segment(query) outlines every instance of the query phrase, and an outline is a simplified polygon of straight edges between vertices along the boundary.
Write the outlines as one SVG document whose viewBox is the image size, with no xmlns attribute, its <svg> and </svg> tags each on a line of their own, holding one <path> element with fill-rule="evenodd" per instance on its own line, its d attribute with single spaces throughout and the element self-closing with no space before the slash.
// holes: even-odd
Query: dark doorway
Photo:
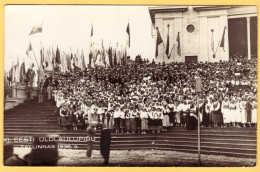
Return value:
<svg viewBox="0 0 260 172">
<path fill-rule="evenodd" d="M 228 22 L 228 28 L 229 46 L 229 52 L 230 56 L 232 56 L 237 53 L 244 56 L 245 55 L 247 54 L 247 22 L 246 18 L 237 18 L 233 19 L 229 19 Z"/>
<path fill-rule="evenodd" d="M 251 41 L 251 54 L 253 55 L 257 55 L 257 17 L 251 17 L 250 20 L 250 33 L 251 39 L 250 37 Z"/>
<path fill-rule="evenodd" d="M 247 44 L 247 19 L 245 18 L 235 18 L 233 19 L 229 19 L 228 22 L 228 27 L 229 47 L 229 52 L 230 56 L 234 56 L 232 55 L 237 54 L 244 56 L 247 56 L 248 49 Z M 252 55 L 256 55 L 257 53 L 257 17 L 251 17 L 250 20 L 250 29 L 251 49 L 251 53 Z"/>
<path fill-rule="evenodd" d="M 198 61 L 198 56 L 185 56 L 185 62 L 188 63 L 197 63 Z"/>
</svg>

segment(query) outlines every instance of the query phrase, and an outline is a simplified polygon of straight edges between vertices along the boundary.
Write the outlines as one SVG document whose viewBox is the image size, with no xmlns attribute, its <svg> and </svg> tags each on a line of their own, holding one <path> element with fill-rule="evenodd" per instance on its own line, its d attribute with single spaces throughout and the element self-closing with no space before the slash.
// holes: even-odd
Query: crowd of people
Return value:
<svg viewBox="0 0 260 172">
<path fill-rule="evenodd" d="M 196 129 L 199 119 L 202 127 L 256 127 L 257 123 L 257 59 L 246 60 L 212 63 L 184 63 L 158 64 L 147 62 L 131 64 L 124 66 L 118 66 L 111 68 L 88 68 L 87 70 L 64 74 L 56 73 L 45 80 L 40 87 L 45 88 L 48 99 L 54 99 L 57 107 L 56 113 L 60 124 L 64 130 L 83 130 L 90 126 L 94 128 L 100 126 L 110 129 L 114 132 L 119 133 L 137 133 L 146 134 L 147 132 L 158 133 L 166 131 L 171 127 L 180 126 L 190 129 Z M 202 92 L 196 92 L 195 77 L 200 77 L 202 81 Z M 42 96 L 39 102 L 42 103 Z"/>
</svg>

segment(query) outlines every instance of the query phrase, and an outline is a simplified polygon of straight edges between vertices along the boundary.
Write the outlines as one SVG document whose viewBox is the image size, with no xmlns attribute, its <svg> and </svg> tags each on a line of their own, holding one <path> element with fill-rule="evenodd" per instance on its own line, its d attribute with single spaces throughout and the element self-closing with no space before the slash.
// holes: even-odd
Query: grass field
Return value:
<svg viewBox="0 0 260 172">
<path fill-rule="evenodd" d="M 133 151 L 125 150 L 116 151 L 118 150 L 112 150 L 110 153 L 110 160 L 108 166 L 135 167 L 157 167 L 195 167 L 199 166 L 198 163 L 198 154 L 187 153 L 172 151 L 148 150 L 131 150 Z M 64 157 L 58 161 L 58 166 L 103 166 L 103 159 L 99 151 L 93 150 L 91 159 L 86 157 L 86 150 L 60 149 L 59 150 L 59 154 Z M 206 167 L 253 167 L 256 163 L 256 159 L 238 158 L 222 156 L 208 155 L 201 155 L 201 166 Z M 14 147 L 14 153 L 19 155 L 20 158 L 23 158 L 23 156 L 30 152 L 30 149 L 24 148 Z"/>
</svg>

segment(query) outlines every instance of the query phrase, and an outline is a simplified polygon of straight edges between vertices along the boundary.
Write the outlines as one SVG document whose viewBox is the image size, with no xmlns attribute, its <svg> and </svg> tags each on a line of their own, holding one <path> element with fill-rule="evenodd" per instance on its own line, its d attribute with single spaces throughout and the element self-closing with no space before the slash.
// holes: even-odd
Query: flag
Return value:
<svg viewBox="0 0 260 172">
<path fill-rule="evenodd" d="M 71 63 L 70 61 L 71 66 L 72 67 L 70 67 L 72 72 L 74 72 L 75 61 L 73 56 L 72 51 L 70 57 L 71 55 Z"/>
<path fill-rule="evenodd" d="M 77 48 L 77 53 L 75 54 L 75 58 L 76 62 L 75 63 L 78 68 L 79 68 L 81 64 L 80 63 L 80 54 L 78 49 Z"/>
<path fill-rule="evenodd" d="M 109 63 L 111 67 L 113 67 L 112 54 L 112 47 L 109 47 L 108 51 Z"/>
<path fill-rule="evenodd" d="M 166 45 L 166 49 L 165 53 L 167 54 L 168 60 L 169 58 L 169 23 L 168 26 L 166 27 L 168 27 L 167 40 Z"/>
<path fill-rule="evenodd" d="M 44 52 L 46 53 L 44 57 L 45 57 L 45 63 L 46 69 L 50 70 L 51 69 L 51 65 L 48 64 L 51 64 L 51 54 L 50 47 Z"/>
<path fill-rule="evenodd" d="M 93 55 L 91 51 L 89 54 L 89 67 L 93 67 L 91 66 L 92 62 L 92 59 Z"/>
<path fill-rule="evenodd" d="M 105 58 L 106 54 L 105 49 L 103 43 L 103 38 L 102 40 L 102 53 L 101 54 L 102 60 L 105 66 L 106 66 L 106 63 Z"/>
<path fill-rule="evenodd" d="M 15 74 L 16 68 L 14 64 L 12 72 L 12 82 L 15 82 L 15 76 L 16 78 Z"/>
<path fill-rule="evenodd" d="M 20 72 L 19 59 L 17 59 L 17 64 L 15 66 L 15 82 L 19 83 L 20 81 Z"/>
<path fill-rule="evenodd" d="M 74 70 L 77 72 L 79 68 L 77 67 L 79 67 L 78 64 L 78 56 L 77 57 L 76 52 L 73 57 L 74 61 Z M 78 55 L 78 50 L 77 49 L 77 53 Z"/>
<path fill-rule="evenodd" d="M 121 54 L 119 48 L 117 48 L 116 54 L 117 66 L 119 66 L 121 61 Z"/>
<path fill-rule="evenodd" d="M 5 99 L 7 95 L 10 94 L 10 90 L 11 92 L 10 88 L 8 76 L 7 77 L 8 73 L 6 72 L 5 71 L 4 78 L 4 93 L 5 97 L 4 97 Z"/>
<path fill-rule="evenodd" d="M 24 80 L 25 74 L 26 74 L 25 69 L 25 63 L 24 61 L 21 65 L 20 72 L 20 82 L 21 84 Z"/>
<path fill-rule="evenodd" d="M 29 46 L 26 52 L 27 55 L 29 55 L 29 52 L 32 51 L 32 47 L 30 42 L 29 45 Z"/>
<path fill-rule="evenodd" d="M 56 55 L 56 62 L 57 64 L 61 64 L 60 53 L 59 49 L 58 48 L 57 46 Z"/>
<path fill-rule="evenodd" d="M 14 68 L 13 63 L 11 69 L 9 72 L 9 82 L 11 82 L 12 83 L 14 79 L 13 80 L 14 76 L 14 71 L 13 73 Z"/>
<path fill-rule="evenodd" d="M 43 83 L 44 81 L 44 71 L 43 67 L 40 66 L 38 76 L 38 81 Z"/>
<path fill-rule="evenodd" d="M 101 51 L 103 50 L 96 50 L 96 51 L 94 55 L 94 65 L 97 66 L 105 66 L 104 63 L 104 62 L 102 58 L 102 52 Z"/>
<path fill-rule="evenodd" d="M 61 72 L 66 73 L 68 69 L 67 61 L 66 56 L 66 54 L 63 50 L 62 53 L 60 55 L 61 63 L 61 67 L 60 65 L 61 69 Z"/>
<path fill-rule="evenodd" d="M 117 60 L 116 51 L 115 49 L 114 58 L 114 66 L 117 66 Z"/>
<path fill-rule="evenodd" d="M 224 47 L 224 39 L 225 31 L 226 27 L 224 27 L 224 29 L 221 41 L 220 46 L 221 47 L 222 47 L 224 52 L 225 52 Z"/>
<path fill-rule="evenodd" d="M 37 33 L 41 33 L 42 31 L 42 24 L 38 26 L 34 26 L 29 34 L 30 35 Z"/>
<path fill-rule="evenodd" d="M 177 53 L 180 57 L 181 55 L 180 42 L 180 38 L 179 31 L 176 39 L 177 47 Z"/>
<path fill-rule="evenodd" d="M 127 53 L 126 49 L 125 49 L 123 61 L 123 65 L 125 66 L 126 64 Z"/>
<path fill-rule="evenodd" d="M 86 68 L 84 56 L 84 53 L 82 49 L 81 58 L 82 62 L 81 60 L 82 66 L 82 70 L 85 70 Z"/>
<path fill-rule="evenodd" d="M 41 64 L 43 69 L 45 69 L 45 65 L 44 62 L 45 64 L 44 53 L 44 48 L 41 48 L 40 52 L 41 58 Z"/>
<path fill-rule="evenodd" d="M 7 78 L 10 84 L 12 82 L 13 74 L 13 66 L 12 66 L 9 72 L 8 76 L 9 77 Z"/>
<path fill-rule="evenodd" d="M 67 70 L 70 72 L 71 72 L 71 55 L 70 54 L 66 54 Z"/>
<path fill-rule="evenodd" d="M 90 37 L 94 36 L 93 35 L 93 23 L 91 26 L 91 33 Z"/>
<path fill-rule="evenodd" d="M 55 67 L 55 63 L 56 57 L 55 52 L 52 46 L 52 64 L 54 69 Z"/>
<path fill-rule="evenodd" d="M 126 32 L 128 35 L 127 46 L 130 47 L 130 29 L 129 22 L 127 26 Z"/>
<path fill-rule="evenodd" d="M 158 49 L 159 43 L 160 45 L 163 41 L 160 34 L 158 27 L 157 29 L 157 33 L 156 46 L 156 52 L 155 57 L 159 56 L 158 55 Z"/>
</svg>

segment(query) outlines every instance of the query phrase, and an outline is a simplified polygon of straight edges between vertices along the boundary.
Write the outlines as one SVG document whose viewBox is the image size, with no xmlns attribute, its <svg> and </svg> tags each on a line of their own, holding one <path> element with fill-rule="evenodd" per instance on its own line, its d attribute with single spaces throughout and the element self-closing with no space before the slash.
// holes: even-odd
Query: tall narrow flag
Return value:
<svg viewBox="0 0 260 172">
<path fill-rule="evenodd" d="M 55 66 L 55 64 L 56 58 L 55 52 L 52 46 L 52 64 L 54 68 Z"/>
<path fill-rule="evenodd" d="M 180 33 L 179 31 L 176 39 L 177 47 L 177 53 L 180 57 L 181 55 L 180 42 Z"/>
<path fill-rule="evenodd" d="M 25 68 L 25 63 L 24 61 L 21 65 L 20 70 L 20 82 L 22 83 L 24 81 L 25 73 L 26 75 Z"/>
<path fill-rule="evenodd" d="M 124 59 L 123 64 L 125 67 L 126 64 L 127 52 L 125 48 Z"/>
<path fill-rule="evenodd" d="M 126 32 L 128 35 L 127 46 L 130 47 L 130 29 L 129 22 L 127 26 Z"/>
<path fill-rule="evenodd" d="M 57 64 L 61 64 L 60 53 L 59 49 L 58 48 L 57 46 L 56 55 L 56 62 Z"/>
<path fill-rule="evenodd" d="M 105 57 L 106 59 L 106 54 L 103 42 L 103 38 L 102 41 L 102 48 L 101 53 L 102 61 L 106 67 L 106 60 Z"/>
<path fill-rule="evenodd" d="M 168 23 L 167 28 L 168 26 L 167 40 L 166 45 L 166 49 L 165 53 L 167 54 L 168 60 L 170 58 L 169 55 L 169 26 L 170 26 Z"/>
<path fill-rule="evenodd" d="M 19 58 L 17 58 L 17 64 L 15 66 L 15 82 L 18 82 L 19 84 L 20 80 L 20 69 L 19 62 Z"/>
<path fill-rule="evenodd" d="M 90 52 L 89 55 L 89 67 L 91 67 L 93 54 Z"/>
<path fill-rule="evenodd" d="M 44 48 L 42 47 L 40 51 L 41 59 L 41 64 L 43 69 L 45 69 L 45 63 L 44 52 Z"/>
<path fill-rule="evenodd" d="M 114 56 L 114 66 L 117 66 L 117 60 L 116 51 L 115 49 Z"/>
<path fill-rule="evenodd" d="M 112 47 L 109 47 L 108 53 L 109 61 L 110 66 L 113 67 L 112 54 Z"/>
<path fill-rule="evenodd" d="M 86 68 L 84 56 L 84 53 L 82 49 L 81 58 L 82 62 L 81 60 L 82 66 L 82 70 L 85 70 Z"/>
<path fill-rule="evenodd" d="M 160 34 L 158 27 L 155 29 L 157 29 L 157 33 L 156 46 L 156 52 L 155 57 L 159 56 L 158 55 L 158 49 L 159 43 L 160 45 L 163 41 Z"/>
<path fill-rule="evenodd" d="M 72 51 L 71 52 L 70 56 L 71 58 L 71 63 L 70 61 L 71 66 L 72 67 L 70 67 L 72 72 L 74 72 L 75 61 L 74 58 Z"/>
<path fill-rule="evenodd" d="M 29 55 L 29 52 L 33 50 L 32 49 L 31 43 L 30 43 L 28 48 L 26 52 L 27 55 Z"/>
<path fill-rule="evenodd" d="M 45 59 L 45 65 L 46 69 L 51 67 L 49 67 L 51 55 L 50 46 L 49 49 L 45 49 L 45 53 L 44 51 L 45 55 L 44 54 Z"/>
<path fill-rule="evenodd" d="M 29 34 L 30 35 L 37 33 L 41 33 L 42 31 L 42 24 L 38 26 L 34 26 Z"/>
<path fill-rule="evenodd" d="M 91 33 L 90 37 L 94 36 L 93 35 L 93 23 L 91 26 Z"/>
<path fill-rule="evenodd" d="M 222 47 L 224 52 L 225 52 L 224 45 L 224 39 L 226 26 L 225 25 L 224 29 L 221 41 L 220 46 L 221 47 Z"/>
</svg>

